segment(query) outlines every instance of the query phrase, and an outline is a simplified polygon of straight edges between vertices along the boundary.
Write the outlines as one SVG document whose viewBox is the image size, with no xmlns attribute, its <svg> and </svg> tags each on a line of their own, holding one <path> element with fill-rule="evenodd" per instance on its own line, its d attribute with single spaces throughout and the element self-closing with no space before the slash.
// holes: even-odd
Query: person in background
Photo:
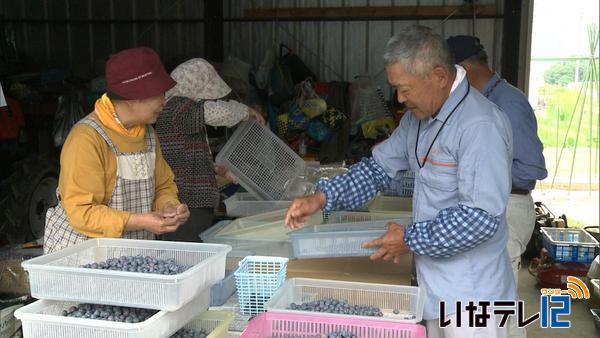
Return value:
<svg viewBox="0 0 600 338">
<path fill-rule="evenodd" d="M 505 213 L 510 187 L 510 170 L 512 154 L 512 142 L 509 121 L 498 108 L 470 86 L 464 68 L 455 65 L 445 40 L 427 27 L 414 26 L 406 28 L 388 41 L 383 58 L 389 83 L 398 91 L 398 101 L 405 103 L 408 109 L 390 138 L 375 146 L 371 157 L 362 160 L 346 173 L 331 179 L 318 181 L 316 194 L 293 199 L 284 221 L 293 229 L 301 227 L 306 217 L 319 210 L 352 209 L 361 206 L 386 187 L 399 171 L 413 170 L 415 174 L 413 205 L 413 223 L 405 225 L 389 223 L 385 235 L 366 243 L 364 247 L 378 249 L 370 258 L 399 261 L 400 256 L 412 251 L 415 256 L 418 283 L 425 293 L 424 315 L 429 338 L 505 337 L 507 328 L 498 326 L 500 319 L 492 314 L 485 327 L 469 327 L 468 312 L 465 308 L 469 301 L 516 300 L 516 291 L 506 247 L 508 235 Z M 440 328 L 442 316 L 452 319 L 449 326 Z M 441 301 L 445 301 L 445 314 L 440 313 Z M 464 305 L 460 308 L 455 307 L 457 300 Z M 463 320 L 457 325 L 458 313 Z"/>
<path fill-rule="evenodd" d="M 537 181 L 548 177 L 543 152 L 543 145 L 537 134 L 537 121 L 533 110 L 523 92 L 510 84 L 496 73 L 491 70 L 488 64 L 488 56 L 478 37 L 461 35 L 448 38 L 447 42 L 456 62 L 465 68 L 470 83 L 487 98 L 498 106 L 506 115 L 511 123 L 513 136 L 514 148 L 512 167 L 512 187 L 506 214 L 509 228 L 509 239 L 507 246 L 511 260 L 515 282 L 518 287 L 518 274 L 521 267 L 521 256 L 525 251 L 534 229 L 535 223 L 535 207 L 530 193 L 535 187 Z M 526 332 L 524 328 L 518 329 L 511 325 L 509 332 L 510 337 L 526 337 Z"/>
<path fill-rule="evenodd" d="M 175 180 L 179 189 L 179 198 L 189 206 L 191 215 L 188 221 L 176 231 L 162 236 L 166 240 L 189 241 L 200 241 L 199 234 L 212 225 L 214 210 L 220 201 L 214 171 L 223 176 L 229 176 L 227 168 L 220 166 L 215 168 L 206 133 L 206 125 L 231 127 L 251 117 L 264 124 L 264 119 L 258 112 L 237 101 L 223 99 L 232 92 L 228 85 L 223 81 L 210 63 L 200 58 L 195 58 L 182 63 L 172 71 L 171 75 L 178 84 L 166 93 L 167 102 L 155 125 L 162 147 L 165 158 L 175 173 Z"/>
<path fill-rule="evenodd" d="M 94 111 L 75 125 L 70 132 L 63 146 L 60 159 L 61 167 L 57 192 L 59 204 L 47 210 L 44 243 L 44 253 L 50 253 L 95 237 L 119 237 L 137 239 L 153 239 L 158 235 L 174 231 L 189 218 L 189 211 L 186 205 L 179 202 L 173 173 L 165 161 L 151 124 L 155 122 L 165 103 L 164 93 L 175 85 L 175 81 L 165 71 L 157 54 L 150 48 L 141 47 L 124 50 L 111 56 L 106 65 L 107 92 L 96 101 Z"/>
</svg>

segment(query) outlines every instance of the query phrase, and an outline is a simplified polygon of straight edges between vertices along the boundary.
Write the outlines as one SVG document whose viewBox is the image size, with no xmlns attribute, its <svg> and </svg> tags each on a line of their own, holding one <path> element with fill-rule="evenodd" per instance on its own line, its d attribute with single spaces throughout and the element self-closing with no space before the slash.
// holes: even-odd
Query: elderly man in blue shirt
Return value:
<svg viewBox="0 0 600 338">
<path fill-rule="evenodd" d="M 374 148 L 372 157 L 364 159 L 344 174 L 329 180 L 320 180 L 315 194 L 292 200 L 284 221 L 292 228 L 300 228 L 307 216 L 319 210 L 352 209 L 362 205 L 387 186 L 390 180 L 400 171 L 412 170 L 416 173 L 413 201 L 413 224 L 390 223 L 384 236 L 364 244 L 364 246 L 378 249 L 370 258 L 398 261 L 400 256 L 411 251 L 415 254 L 418 284 L 425 292 L 424 318 L 427 322 L 428 337 L 462 338 L 478 336 L 493 337 L 506 337 L 506 327 L 498 327 L 499 319 L 492 315 L 485 328 L 469 328 L 468 315 L 464 308 L 468 301 L 499 300 L 516 300 L 516 290 L 506 246 L 508 235 L 505 212 L 511 186 L 510 171 L 512 160 L 512 135 L 508 119 L 498 108 L 470 86 L 464 68 L 456 65 L 444 39 L 424 26 L 412 26 L 388 40 L 384 55 L 388 80 L 398 93 L 398 100 L 409 108 L 391 137 Z M 445 301 L 445 315 L 452 320 L 449 326 L 440 329 L 440 308 L 440 301 Z M 462 301 L 462 308 L 455 308 L 456 301 Z M 462 325 L 456 324 L 459 313 Z"/>
<path fill-rule="evenodd" d="M 512 166 L 512 187 L 506 214 L 509 228 L 509 240 L 507 246 L 511 260 L 515 282 L 518 286 L 518 272 L 521 266 L 521 255 L 525 250 L 534 229 L 535 221 L 535 207 L 530 193 L 535 187 L 536 181 L 547 177 L 542 143 L 537 134 L 537 122 L 532 108 L 523 92 L 508 83 L 489 68 L 487 54 L 478 37 L 461 35 L 448 38 L 447 43 L 455 58 L 455 62 L 465 68 L 469 82 L 487 98 L 503 110 L 510 121 L 512 127 L 514 148 Z M 515 330 L 511 328 L 510 337 L 526 337 L 525 330 Z"/>
</svg>

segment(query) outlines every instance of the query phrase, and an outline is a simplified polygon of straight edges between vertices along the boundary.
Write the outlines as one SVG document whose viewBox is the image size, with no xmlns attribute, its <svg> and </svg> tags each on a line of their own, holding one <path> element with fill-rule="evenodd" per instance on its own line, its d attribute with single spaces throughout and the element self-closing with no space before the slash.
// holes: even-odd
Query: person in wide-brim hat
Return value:
<svg viewBox="0 0 600 338">
<path fill-rule="evenodd" d="M 219 194 L 215 177 L 215 170 L 221 175 L 231 179 L 227 169 L 223 166 L 213 167 L 213 159 L 207 139 L 206 125 L 217 127 L 222 126 L 231 127 L 248 118 L 252 118 L 264 125 L 264 119 L 260 113 L 240 102 L 228 99 L 232 91 L 210 63 L 201 58 L 194 58 L 184 62 L 176 67 L 171 74 L 178 84 L 166 93 L 167 103 L 156 124 L 156 129 L 163 146 L 165 158 L 175 173 L 180 199 L 190 207 L 190 219 L 176 231 L 165 235 L 164 239 L 180 241 L 201 241 L 199 234 L 212 225 L 214 210 L 219 202 Z"/>
<path fill-rule="evenodd" d="M 165 70 L 158 55 L 151 48 L 139 47 L 121 51 L 111 56 L 106 64 L 107 93 L 96 101 L 94 111 L 76 124 L 69 133 L 61 153 L 61 168 L 57 193 L 59 203 L 48 211 L 46 217 L 44 252 L 50 253 L 92 238 L 103 237 L 120 237 L 138 239 L 153 239 L 158 235 L 175 231 L 189 216 L 188 206 L 179 202 L 173 172 L 164 159 L 156 136 L 151 124 L 156 121 L 165 104 L 165 92 L 174 87 L 176 83 Z"/>
</svg>

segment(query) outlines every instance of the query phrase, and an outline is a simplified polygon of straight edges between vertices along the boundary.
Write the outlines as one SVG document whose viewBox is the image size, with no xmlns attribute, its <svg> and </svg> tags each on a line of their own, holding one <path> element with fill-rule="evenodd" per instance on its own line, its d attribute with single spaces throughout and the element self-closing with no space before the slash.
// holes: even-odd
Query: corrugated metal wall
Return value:
<svg viewBox="0 0 600 338">
<path fill-rule="evenodd" d="M 113 52 L 132 47 L 144 45 L 155 48 L 165 61 L 204 55 L 204 24 L 201 20 L 204 16 L 204 1 L 199 0 L 7 0 L 0 0 L 0 12 L 5 18 L 24 21 L 13 21 L 19 55 L 27 56 L 29 65 L 41 68 L 50 67 L 71 67 L 74 74 L 82 76 L 93 75 L 95 63 L 102 70 L 104 60 Z"/>
<path fill-rule="evenodd" d="M 145 45 L 155 48 L 167 63 L 172 60 L 204 56 L 204 0 L 0 0 L 0 10 L 5 18 L 26 20 L 13 22 L 20 54 L 28 57 L 31 64 L 40 68 L 55 67 L 71 67 L 75 75 L 88 76 L 102 70 L 103 62 L 111 52 L 134 46 Z M 404 27 L 417 23 L 429 26 L 444 36 L 460 34 L 473 34 L 473 20 L 431 20 L 411 21 L 407 20 L 389 21 L 339 21 L 283 22 L 267 21 L 257 22 L 228 20 L 243 19 L 245 8 L 325 7 L 370 6 L 462 5 L 461 0 L 249 0 L 224 0 L 224 56 L 236 56 L 258 68 L 267 49 L 274 44 L 284 43 L 297 52 L 310 68 L 324 80 L 351 80 L 357 75 L 365 74 L 375 77 L 382 88 L 388 88 L 381 59 L 383 48 L 389 37 Z M 502 18 L 475 19 L 474 30 L 488 51 L 492 64 L 499 70 L 501 62 Z M 501 14 L 503 0 L 481 0 L 479 4 L 496 4 Z"/>
<path fill-rule="evenodd" d="M 225 39 L 224 50 L 225 56 L 235 56 L 258 67 L 265 54 L 265 50 L 274 44 L 284 43 L 294 50 L 315 73 L 323 80 L 351 80 L 357 75 L 368 75 L 375 77 L 381 88 L 389 89 L 382 62 L 383 48 L 390 37 L 404 27 L 417 23 L 431 27 L 437 32 L 446 37 L 461 34 L 473 34 L 473 20 L 467 20 L 431 20 L 411 21 L 404 20 L 400 21 L 334 21 L 312 22 L 245 22 L 233 21 L 225 23 L 224 31 Z M 363 6 L 463 5 L 464 0 L 410 0 L 406 1 L 394 0 L 254 0 L 241 2 L 237 0 L 224 0 L 224 18 L 243 18 L 244 8 L 328 7 Z M 475 19 L 475 34 L 479 36 L 489 55 L 491 64 L 499 71 L 501 63 L 502 29 L 502 18 Z M 498 13 L 502 13 L 502 0 L 477 1 L 481 4 L 497 4 Z"/>
</svg>

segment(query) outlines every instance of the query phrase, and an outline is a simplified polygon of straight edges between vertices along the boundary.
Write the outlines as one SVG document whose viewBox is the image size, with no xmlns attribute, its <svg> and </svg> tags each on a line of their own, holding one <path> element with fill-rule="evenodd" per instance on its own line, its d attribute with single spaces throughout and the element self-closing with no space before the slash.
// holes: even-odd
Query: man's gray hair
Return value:
<svg viewBox="0 0 600 338">
<path fill-rule="evenodd" d="M 452 73 L 455 73 L 454 59 L 445 40 L 439 35 L 435 33 L 428 27 L 415 25 L 405 28 L 405 29 L 391 38 L 386 45 L 383 58 L 386 65 L 397 63 L 401 64 L 405 71 L 410 74 L 422 77 L 426 77 L 433 68 L 437 67 L 443 67 L 447 69 Z"/>
</svg>

